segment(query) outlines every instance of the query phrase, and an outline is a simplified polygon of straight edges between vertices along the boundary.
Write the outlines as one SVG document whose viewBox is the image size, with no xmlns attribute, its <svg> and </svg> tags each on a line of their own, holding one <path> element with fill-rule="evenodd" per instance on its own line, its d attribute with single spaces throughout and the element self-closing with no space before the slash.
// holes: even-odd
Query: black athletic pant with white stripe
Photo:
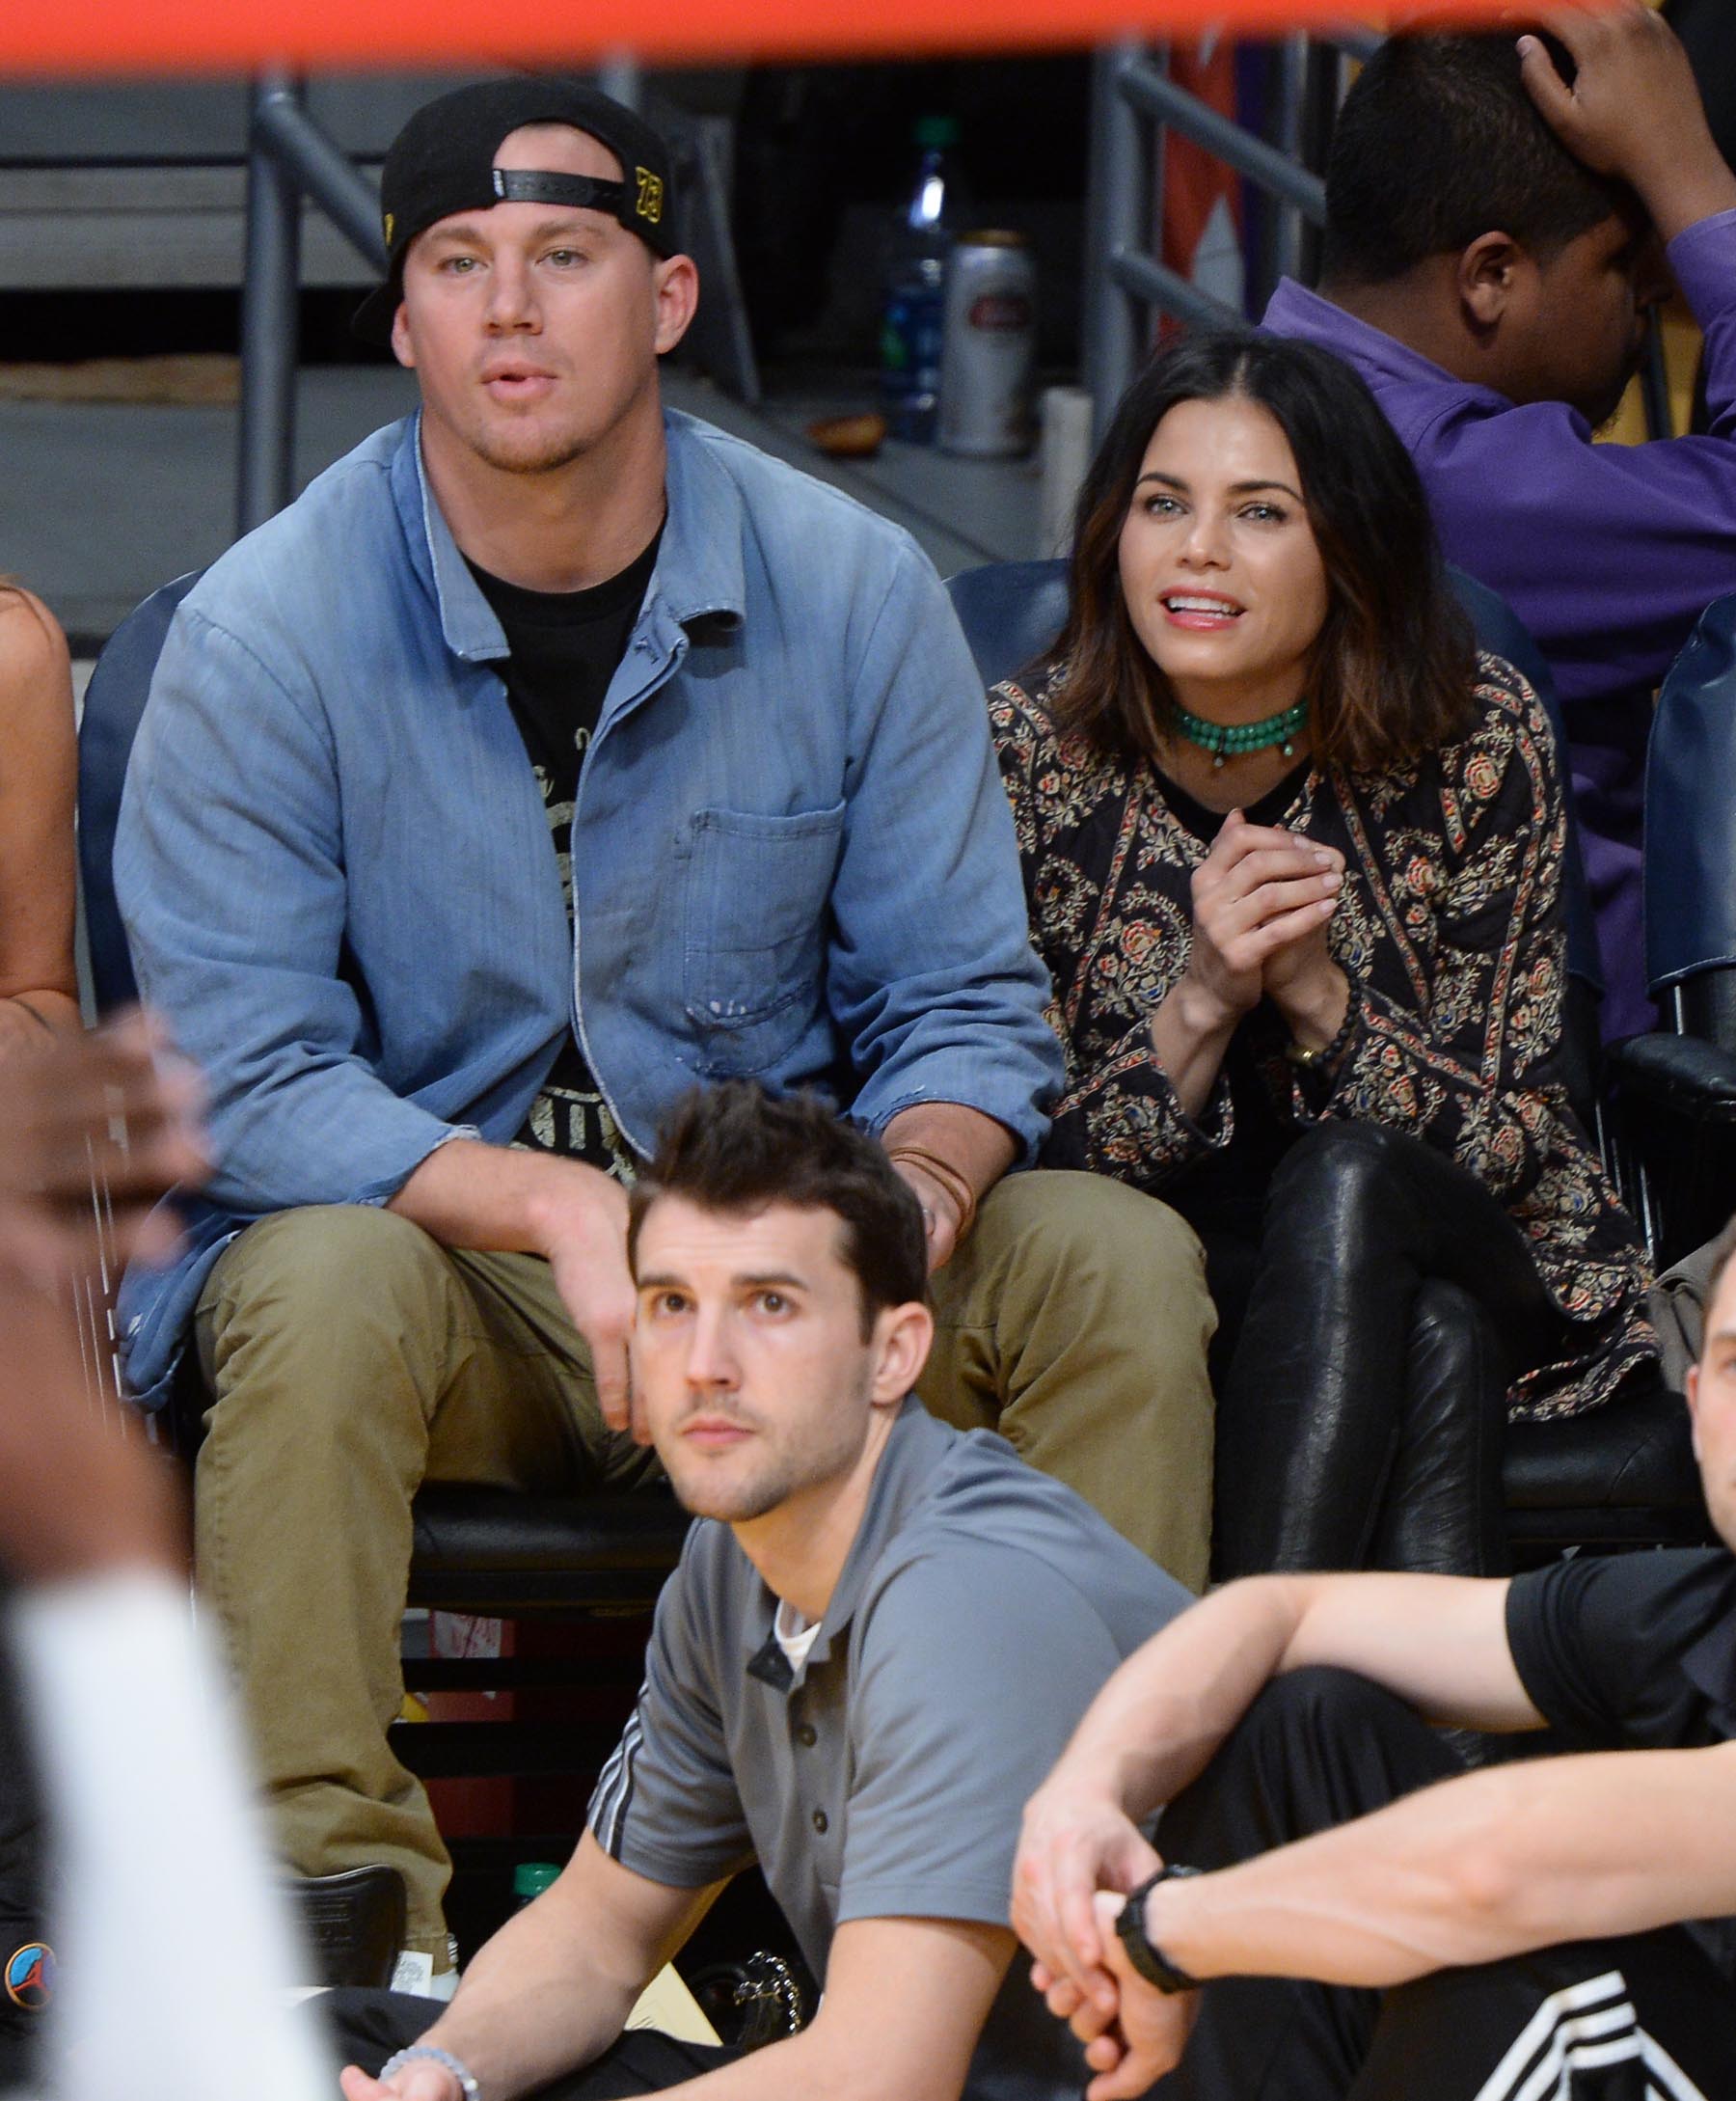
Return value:
<svg viewBox="0 0 1736 2101">
<path fill-rule="evenodd" d="M 1736 2000 L 1689 1933 L 1675 1928 L 1639 1936 L 1561 1945 L 1531 1955 L 1440 1973 L 1386 1992 L 1265 1979 L 1223 1979 L 1208 1984 L 1183 2065 L 1152 2089 L 1155 2101 L 1729 2101 L 1736 2093 Z M 1222 1867 L 1367 1814 L 1462 1768 L 1405 1703 L 1352 1674 L 1321 1669 L 1292 1673 L 1269 1685 L 1199 1780 L 1165 1812 L 1157 1842 L 1167 1860 L 1207 1868 Z"/>
</svg>

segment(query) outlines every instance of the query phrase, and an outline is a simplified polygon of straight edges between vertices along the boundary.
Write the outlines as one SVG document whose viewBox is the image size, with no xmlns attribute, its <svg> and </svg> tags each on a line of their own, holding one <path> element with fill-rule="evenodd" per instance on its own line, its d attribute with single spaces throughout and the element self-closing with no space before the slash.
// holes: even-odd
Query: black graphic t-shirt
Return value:
<svg viewBox="0 0 1736 2101">
<path fill-rule="evenodd" d="M 571 928 L 574 918 L 571 851 L 575 805 L 584 752 L 596 728 L 610 683 L 625 652 L 653 571 L 662 531 L 629 568 L 593 588 L 564 594 L 523 589 L 470 563 L 473 574 L 504 630 L 510 655 L 500 667 L 512 712 L 542 792 Z M 629 1184 L 636 1178 L 636 1158 L 619 1132 L 576 1034 L 568 1037 L 514 1144 L 583 1160 Z"/>
</svg>

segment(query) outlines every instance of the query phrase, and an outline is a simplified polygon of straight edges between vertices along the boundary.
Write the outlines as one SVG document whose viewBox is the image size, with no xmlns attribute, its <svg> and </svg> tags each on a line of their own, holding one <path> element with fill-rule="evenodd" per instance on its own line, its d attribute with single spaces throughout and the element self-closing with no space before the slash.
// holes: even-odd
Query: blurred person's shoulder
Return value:
<svg viewBox="0 0 1736 2101">
<path fill-rule="evenodd" d="M 19 583 L 0 579 L 0 694 L 10 702 L 41 695 L 59 701 L 69 675 L 69 659 L 67 639 L 55 615 L 41 598 Z"/>
</svg>

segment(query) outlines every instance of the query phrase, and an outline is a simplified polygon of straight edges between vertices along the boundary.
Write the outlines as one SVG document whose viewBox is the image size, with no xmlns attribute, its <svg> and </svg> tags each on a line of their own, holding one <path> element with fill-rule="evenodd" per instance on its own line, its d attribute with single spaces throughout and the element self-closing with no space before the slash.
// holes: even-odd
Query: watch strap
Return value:
<svg viewBox="0 0 1736 2101">
<path fill-rule="evenodd" d="M 1198 1868 L 1168 1863 L 1128 1895 L 1117 1919 L 1117 1931 L 1134 1972 L 1160 1991 L 1172 1995 L 1199 1989 L 1199 1981 L 1169 1960 L 1150 1938 L 1145 1924 L 1145 1904 L 1153 1890 L 1164 1881 L 1196 1876 L 1203 1871 Z"/>
</svg>

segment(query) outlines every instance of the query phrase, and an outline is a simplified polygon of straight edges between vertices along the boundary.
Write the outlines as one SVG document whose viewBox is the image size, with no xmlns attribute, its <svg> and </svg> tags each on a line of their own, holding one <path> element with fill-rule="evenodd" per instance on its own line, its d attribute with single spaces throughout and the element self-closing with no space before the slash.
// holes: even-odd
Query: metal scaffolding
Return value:
<svg viewBox="0 0 1736 2101">
<path fill-rule="evenodd" d="M 1342 91 L 1346 61 L 1368 55 L 1380 40 L 1368 32 L 1346 32 L 1324 40 L 1292 33 L 1276 46 L 1266 136 L 1227 117 L 1169 77 L 1168 47 L 1130 41 L 1102 51 L 1096 62 L 1087 212 L 1090 263 L 1083 366 L 1100 431 L 1150 345 L 1154 315 L 1165 314 L 1201 327 L 1243 324 L 1248 318 L 1168 267 L 1159 258 L 1165 134 L 1170 128 L 1201 145 L 1267 198 L 1258 267 L 1261 297 L 1286 274 L 1296 274 L 1304 267 L 1305 229 L 1324 224 L 1324 184 L 1302 163 L 1308 113 L 1325 57 L 1334 103 Z"/>
<path fill-rule="evenodd" d="M 307 113 L 303 82 L 280 70 L 262 76 L 254 87 L 250 123 L 242 321 L 242 367 L 236 531 L 242 535 L 285 506 L 293 492 L 293 447 L 299 336 L 301 212 L 304 196 L 316 204 L 380 276 L 386 275 L 386 257 L 376 188 Z"/>
</svg>

